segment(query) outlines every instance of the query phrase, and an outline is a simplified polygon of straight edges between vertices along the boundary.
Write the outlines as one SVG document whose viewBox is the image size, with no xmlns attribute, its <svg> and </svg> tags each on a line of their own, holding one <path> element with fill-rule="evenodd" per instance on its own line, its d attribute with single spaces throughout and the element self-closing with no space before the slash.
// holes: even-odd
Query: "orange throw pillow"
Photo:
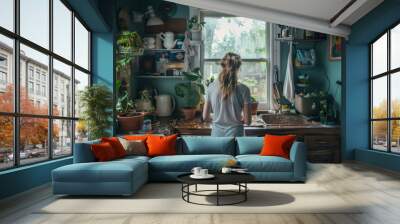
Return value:
<svg viewBox="0 0 400 224">
<path fill-rule="evenodd" d="M 148 149 L 148 156 L 152 157 L 166 155 L 176 155 L 176 143 L 177 135 L 175 134 L 176 135 L 164 136 L 156 136 L 150 135 L 148 136 L 146 141 Z"/>
<path fill-rule="evenodd" d="M 101 142 L 106 142 L 110 143 L 110 144 L 114 150 L 115 154 L 117 158 L 121 158 L 126 156 L 126 151 L 123 146 L 120 142 L 118 138 L 116 137 L 103 137 L 101 140 Z"/>
<path fill-rule="evenodd" d="M 296 139 L 296 135 L 285 135 L 281 136 L 271 135 L 265 135 L 264 137 L 264 141 L 262 151 L 261 149 L 260 155 L 265 156 L 279 156 L 288 159 L 290 158 L 290 149 L 293 143 Z"/>
<path fill-rule="evenodd" d="M 103 143 L 96 144 L 92 144 L 91 147 L 91 149 L 97 161 L 101 162 L 113 160 L 117 158 L 117 157 L 115 154 L 115 152 L 111 144 L 107 142 L 103 142 Z"/>
<path fill-rule="evenodd" d="M 148 136 L 146 135 L 126 135 L 122 137 L 124 138 L 124 139 L 132 141 L 136 141 L 138 140 L 142 141 L 146 141 L 146 140 Z"/>
</svg>

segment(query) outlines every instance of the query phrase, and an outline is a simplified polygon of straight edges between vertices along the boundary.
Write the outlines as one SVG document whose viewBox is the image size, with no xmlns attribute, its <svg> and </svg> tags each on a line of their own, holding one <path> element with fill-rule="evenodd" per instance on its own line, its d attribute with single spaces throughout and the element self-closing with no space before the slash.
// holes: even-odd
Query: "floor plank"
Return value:
<svg viewBox="0 0 400 224">
<path fill-rule="evenodd" d="M 237 224 L 293 224 L 333 224 L 337 223 L 344 224 L 395 224 L 400 223 L 400 174 L 368 166 L 358 163 L 346 163 L 342 164 L 309 164 L 308 182 L 317 184 L 324 187 L 350 203 L 356 203 L 362 206 L 362 212 L 358 214 L 149 214 L 39 214 L 33 213 L 37 208 L 57 199 L 51 193 L 50 185 L 43 186 L 5 200 L 0 201 L 0 223 L 15 224 L 67 224 L 71 223 L 84 224 L 178 224 L 218 224 L 222 223 Z"/>
</svg>

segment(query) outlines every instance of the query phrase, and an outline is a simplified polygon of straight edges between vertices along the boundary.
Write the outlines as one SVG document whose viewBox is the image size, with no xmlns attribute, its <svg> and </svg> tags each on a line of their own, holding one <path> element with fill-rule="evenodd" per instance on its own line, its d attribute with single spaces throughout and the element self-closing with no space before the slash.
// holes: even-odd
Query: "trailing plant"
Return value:
<svg viewBox="0 0 400 224">
<path fill-rule="evenodd" d="M 125 70 L 126 68 L 136 56 L 143 54 L 143 43 L 140 36 L 137 32 L 125 31 L 124 31 L 118 36 L 117 40 L 118 50 L 118 58 L 116 62 L 116 68 L 117 72 L 122 71 L 120 70 Z"/>
<path fill-rule="evenodd" d="M 110 134 L 106 131 L 112 126 L 112 109 L 113 105 L 112 100 L 112 93 L 107 87 L 103 85 L 96 84 L 85 88 L 80 94 L 80 106 L 82 109 L 82 118 L 87 126 L 88 132 L 88 136 L 90 140 L 101 138 Z"/>
<path fill-rule="evenodd" d="M 189 30 L 197 30 L 199 31 L 204 27 L 205 23 L 204 21 L 200 21 L 199 17 L 198 16 L 194 16 L 190 18 L 188 22 L 188 26 Z"/>
<path fill-rule="evenodd" d="M 123 95 L 122 95 L 118 98 L 116 106 L 116 110 L 119 116 L 126 116 L 130 114 L 135 113 L 135 106 L 134 102 L 129 96 L 129 95 L 128 91 L 124 91 Z"/>
<path fill-rule="evenodd" d="M 175 85 L 175 91 L 176 95 L 182 98 L 183 98 L 184 102 L 185 102 L 184 107 L 191 108 L 196 107 L 199 103 L 200 102 L 202 97 L 205 93 L 205 89 L 203 84 L 202 83 L 203 76 L 202 75 L 199 68 L 195 68 L 192 72 L 183 72 L 184 77 L 185 75 L 186 82 Z"/>
</svg>

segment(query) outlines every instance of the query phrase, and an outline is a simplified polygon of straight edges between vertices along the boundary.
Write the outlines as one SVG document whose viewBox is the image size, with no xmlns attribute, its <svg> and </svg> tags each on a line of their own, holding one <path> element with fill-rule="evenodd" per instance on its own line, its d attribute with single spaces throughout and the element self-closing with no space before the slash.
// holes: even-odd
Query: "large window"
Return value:
<svg viewBox="0 0 400 224">
<path fill-rule="evenodd" d="M 269 61 L 269 54 L 268 49 L 269 43 L 268 26 L 265 22 L 241 17 L 229 17 L 209 16 L 205 15 L 203 18 L 205 25 L 203 30 L 204 48 L 204 74 L 207 79 L 211 77 L 217 78 L 221 68 L 219 63 L 223 56 L 228 52 L 233 52 L 239 54 L 242 59 L 242 65 L 239 74 L 239 81 L 249 87 L 253 97 L 258 100 L 260 104 L 260 108 L 265 108 L 267 103 L 267 80 Z"/>
<path fill-rule="evenodd" d="M 74 138 L 79 135 L 79 140 L 85 140 L 87 137 L 84 123 L 77 126 L 79 118 L 79 107 L 75 106 L 79 101 L 79 92 L 90 84 L 90 32 L 85 25 L 63 0 L 1 0 L 0 16 L 0 170 L 72 155 Z"/>
<path fill-rule="evenodd" d="M 377 150 L 396 153 L 400 153 L 400 73 L 400 24 L 390 29 L 373 42 L 370 44 L 371 62 L 370 88 L 371 102 L 371 148 Z"/>
</svg>

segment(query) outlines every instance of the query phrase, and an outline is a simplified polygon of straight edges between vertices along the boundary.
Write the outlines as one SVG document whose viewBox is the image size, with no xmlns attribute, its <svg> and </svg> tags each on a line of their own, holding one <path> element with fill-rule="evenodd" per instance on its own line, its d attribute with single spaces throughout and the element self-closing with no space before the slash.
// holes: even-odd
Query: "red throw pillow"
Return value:
<svg viewBox="0 0 400 224">
<path fill-rule="evenodd" d="M 285 135 L 281 136 L 269 135 L 265 135 L 264 138 L 264 142 L 263 147 L 260 153 L 260 155 L 265 156 L 278 156 L 283 157 L 289 159 L 290 157 L 290 149 L 292 145 L 296 138 L 296 136 L 294 135 Z"/>
<path fill-rule="evenodd" d="M 148 136 L 146 135 L 127 135 L 123 136 L 124 139 L 132 141 L 133 140 L 135 140 L 146 141 L 146 140 Z"/>
<path fill-rule="evenodd" d="M 115 154 L 115 152 L 111 144 L 107 142 L 103 142 L 98 144 L 93 144 L 91 145 L 91 149 L 96 159 L 96 160 L 100 162 L 113 160 L 117 158 L 117 157 Z"/>
<path fill-rule="evenodd" d="M 150 135 L 148 136 L 146 141 L 148 149 L 148 156 L 152 157 L 166 155 L 176 155 L 176 143 L 177 135 L 175 134 L 176 135 L 164 136 L 156 136 Z"/>
<path fill-rule="evenodd" d="M 116 158 L 121 158 L 126 156 L 126 151 L 123 146 L 120 142 L 118 138 L 116 137 L 103 137 L 101 140 L 101 142 L 106 142 L 110 143 L 110 144 L 114 150 L 115 154 L 118 157 Z"/>
</svg>

